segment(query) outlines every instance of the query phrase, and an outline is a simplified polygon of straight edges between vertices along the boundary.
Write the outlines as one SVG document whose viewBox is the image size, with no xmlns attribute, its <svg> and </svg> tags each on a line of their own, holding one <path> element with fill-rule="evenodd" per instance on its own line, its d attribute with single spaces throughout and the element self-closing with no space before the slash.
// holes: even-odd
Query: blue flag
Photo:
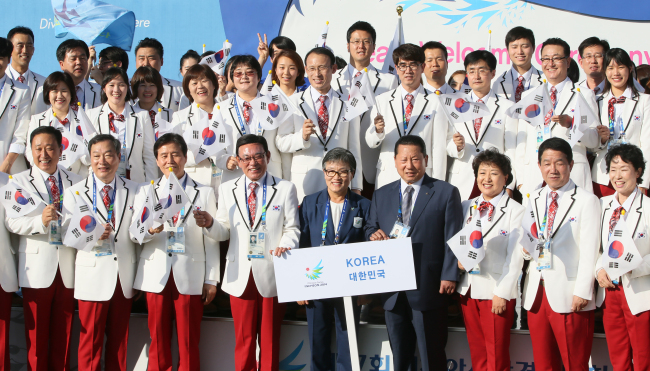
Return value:
<svg viewBox="0 0 650 371">
<path fill-rule="evenodd" d="M 65 37 L 69 32 L 89 45 L 106 44 L 119 47 L 127 51 L 131 51 L 135 28 L 135 16 L 133 12 L 98 0 L 52 0 L 52 5 L 55 17 L 55 37 L 60 38 Z"/>
</svg>

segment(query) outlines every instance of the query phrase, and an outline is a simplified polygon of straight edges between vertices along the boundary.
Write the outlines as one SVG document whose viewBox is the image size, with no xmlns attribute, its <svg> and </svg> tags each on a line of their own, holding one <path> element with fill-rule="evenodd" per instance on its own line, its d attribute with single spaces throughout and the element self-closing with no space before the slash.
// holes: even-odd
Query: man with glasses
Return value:
<svg viewBox="0 0 650 371">
<path fill-rule="evenodd" d="M 426 167 L 426 174 L 442 181 L 446 178 L 447 158 L 446 148 L 448 143 L 452 141 L 454 130 L 440 110 L 439 99 L 425 89 L 421 83 L 425 54 L 421 48 L 413 44 L 404 44 L 395 49 L 392 56 L 401 82 L 400 86 L 377 97 L 376 104 L 372 109 L 371 116 L 374 122 L 365 133 L 365 140 L 370 148 L 380 148 L 381 153 L 377 164 L 377 173 L 375 183 L 377 189 L 400 178 L 394 164 L 394 150 L 395 144 L 400 137 L 407 135 L 416 135 L 422 138 L 426 144 L 427 151 L 426 155 L 433 159 Z M 464 143 L 459 143 L 458 151 L 462 150 Z"/>
<path fill-rule="evenodd" d="M 524 27 L 518 26 L 508 31 L 505 38 L 505 42 L 508 54 L 512 65 L 511 69 L 496 79 L 493 88 L 496 94 L 503 95 L 509 100 L 515 102 L 519 102 L 523 93 L 531 89 L 535 88 L 543 83 L 543 74 L 532 65 L 532 59 L 535 52 L 535 40 L 533 31 Z"/>
<path fill-rule="evenodd" d="M 43 112 L 47 109 L 42 97 L 43 84 L 45 77 L 30 70 L 29 65 L 34 53 L 34 35 L 31 29 L 22 26 L 18 26 L 10 30 L 7 35 L 7 39 L 12 43 L 14 47 L 11 57 L 11 63 L 6 70 L 7 74 L 14 80 L 29 86 L 31 102 L 31 115 Z"/>
<path fill-rule="evenodd" d="M 530 193 L 541 186 L 543 179 L 536 162 L 538 150 L 542 142 L 552 137 L 558 137 L 568 141 L 574 120 L 574 110 L 578 99 L 577 94 L 581 94 L 584 98 L 593 112 L 598 112 L 594 94 L 590 89 L 581 89 L 567 77 L 570 55 L 570 47 L 564 40 L 557 38 L 550 38 L 542 44 L 541 54 L 542 68 L 548 83 L 547 87 L 551 102 L 554 108 L 548 112 L 540 112 L 545 115 L 545 123 L 536 127 L 526 124 L 519 125 L 519 130 L 517 138 L 517 158 L 522 161 L 515 161 L 518 177 L 518 187 L 523 195 Z M 571 179 L 579 186 L 591 193 L 593 192 L 590 167 L 586 155 L 586 148 L 595 148 L 599 146 L 600 141 L 595 122 L 584 133 L 580 141 L 573 146 L 573 157 L 575 164 L 571 172 Z"/>
<path fill-rule="evenodd" d="M 298 212 L 298 202 L 295 185 L 274 175 L 266 169 L 272 157 L 265 137 L 251 134 L 246 134 L 237 139 L 235 151 L 238 163 L 244 174 L 236 179 L 221 184 L 219 191 L 218 209 L 212 226 L 207 230 L 207 234 L 219 241 L 230 240 L 226 260 L 226 264 L 222 288 L 230 297 L 236 337 L 235 352 L 235 370 L 242 371 L 254 370 L 275 371 L 279 369 L 280 330 L 286 307 L 278 302 L 273 261 L 273 256 L 280 256 L 288 250 L 298 248 L 300 234 Z M 258 343 L 260 348 L 259 363 L 255 360 Z"/>
<path fill-rule="evenodd" d="M 605 54 L 610 48 L 609 44 L 606 40 L 602 40 L 597 37 L 589 37 L 582 42 L 579 46 L 580 64 L 587 78 L 578 84 L 583 88 L 592 90 L 595 95 L 598 95 L 603 92 L 606 78 L 605 77 L 604 58 Z"/>
<path fill-rule="evenodd" d="M 322 190 L 325 186 L 325 180 L 320 176 L 322 159 L 330 149 L 338 147 L 347 149 L 353 153 L 358 165 L 357 172 L 352 180 L 352 190 L 359 193 L 363 190 L 359 117 L 347 121 L 345 117 L 345 96 L 331 87 L 332 77 L 337 68 L 334 55 L 330 49 L 317 47 L 307 53 L 305 60 L 306 71 L 311 84 L 310 88 L 299 94 L 294 94 L 291 99 L 300 112 L 279 126 L 276 142 L 280 151 L 294 154 L 291 169 L 291 181 L 297 185 L 298 199 L 302 200 L 304 196 Z"/>
</svg>

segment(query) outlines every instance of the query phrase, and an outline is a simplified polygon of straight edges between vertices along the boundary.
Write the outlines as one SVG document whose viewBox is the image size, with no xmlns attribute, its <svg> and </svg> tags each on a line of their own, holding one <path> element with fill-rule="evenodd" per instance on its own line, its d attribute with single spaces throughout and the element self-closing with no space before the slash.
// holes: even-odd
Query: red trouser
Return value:
<svg viewBox="0 0 650 371">
<path fill-rule="evenodd" d="M 125 298 L 122 287 L 118 278 L 114 293 L 110 301 L 90 301 L 78 300 L 80 322 L 81 326 L 78 356 L 78 371 L 102 371 L 101 359 L 104 342 L 104 335 L 106 335 L 105 371 L 126 371 L 126 361 L 129 324 L 132 300 Z"/>
<path fill-rule="evenodd" d="M 10 371 L 9 337 L 9 328 L 11 316 L 11 302 L 13 293 L 5 292 L 0 286 L 0 371 Z"/>
<path fill-rule="evenodd" d="M 178 371 L 200 370 L 199 344 L 201 323 L 203 312 L 203 307 L 201 295 L 185 295 L 179 293 L 174 281 L 173 272 L 170 272 L 168 280 L 163 290 L 159 293 L 146 293 L 148 312 L 148 323 L 151 339 L 151 343 L 149 351 L 148 371 L 172 371 L 171 341 L 172 331 L 172 320 L 176 319 L 176 326 L 179 350 L 179 358 Z"/>
<path fill-rule="evenodd" d="M 603 304 L 603 321 L 610 358 L 614 371 L 625 370 L 650 370 L 650 311 L 642 312 L 636 315 L 632 314 L 626 300 L 624 290 L 618 285 L 613 289 L 607 289 L 605 300 Z"/>
<path fill-rule="evenodd" d="M 579 370 L 586 371 L 590 370 L 588 364 L 592 347 L 594 328 L 594 310 L 574 313 L 557 313 L 552 310 L 547 300 L 544 287 L 540 285 L 534 304 L 528 312 L 528 322 L 532 344 L 536 371 L 544 371 L 549 370 L 562 371 L 562 363 L 566 370 L 574 371 Z"/>
<path fill-rule="evenodd" d="M 509 352 L 510 340 L 510 332 L 514 319 L 516 300 L 506 300 L 506 312 L 499 315 L 491 313 L 492 300 L 480 300 L 470 298 L 470 290 L 465 295 L 461 295 L 460 300 L 471 356 L 473 371 L 499 371 L 510 370 L 510 356 Z"/>
<path fill-rule="evenodd" d="M 266 371 L 278 371 L 279 365 L 280 331 L 286 308 L 285 303 L 279 304 L 276 297 L 266 298 L 261 296 L 258 291 L 251 271 L 246 289 L 240 297 L 231 296 L 231 307 L 234 323 L 236 339 L 235 352 L 235 371 L 251 371 L 255 370 Z M 258 341 L 259 335 L 260 357 L 259 369 L 256 364 L 256 348 Z"/>
<path fill-rule="evenodd" d="M 614 195 L 615 191 L 612 186 L 610 181 L 608 185 L 604 185 L 594 182 L 592 182 L 594 194 L 599 198 L 605 197 L 610 195 Z"/>
<path fill-rule="evenodd" d="M 26 340 L 28 352 L 28 371 L 64 370 L 68 371 L 70 367 L 71 339 L 72 321 L 74 312 L 74 289 L 69 289 L 65 287 L 58 269 L 52 284 L 47 288 L 22 288 L 23 297 Z"/>
</svg>

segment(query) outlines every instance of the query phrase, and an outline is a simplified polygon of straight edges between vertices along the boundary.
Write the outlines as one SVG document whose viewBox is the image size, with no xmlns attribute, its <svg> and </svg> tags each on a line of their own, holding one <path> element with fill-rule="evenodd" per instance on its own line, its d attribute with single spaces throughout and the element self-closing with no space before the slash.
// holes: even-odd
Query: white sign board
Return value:
<svg viewBox="0 0 650 371">
<path fill-rule="evenodd" d="M 417 289 L 416 284 L 411 243 L 410 238 L 316 247 L 289 251 L 286 255 L 274 258 L 275 275 L 279 302 L 285 302 L 328 298 L 410 290 Z"/>
</svg>

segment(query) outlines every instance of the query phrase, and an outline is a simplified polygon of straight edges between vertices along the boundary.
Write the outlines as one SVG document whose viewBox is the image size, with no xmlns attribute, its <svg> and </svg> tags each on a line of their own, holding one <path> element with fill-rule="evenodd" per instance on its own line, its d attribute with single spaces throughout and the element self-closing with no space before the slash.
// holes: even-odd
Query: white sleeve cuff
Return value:
<svg viewBox="0 0 650 371">
<path fill-rule="evenodd" d="M 9 152 L 11 153 L 24 154 L 26 147 L 25 145 L 15 143 L 10 145 L 8 153 Z"/>
</svg>

